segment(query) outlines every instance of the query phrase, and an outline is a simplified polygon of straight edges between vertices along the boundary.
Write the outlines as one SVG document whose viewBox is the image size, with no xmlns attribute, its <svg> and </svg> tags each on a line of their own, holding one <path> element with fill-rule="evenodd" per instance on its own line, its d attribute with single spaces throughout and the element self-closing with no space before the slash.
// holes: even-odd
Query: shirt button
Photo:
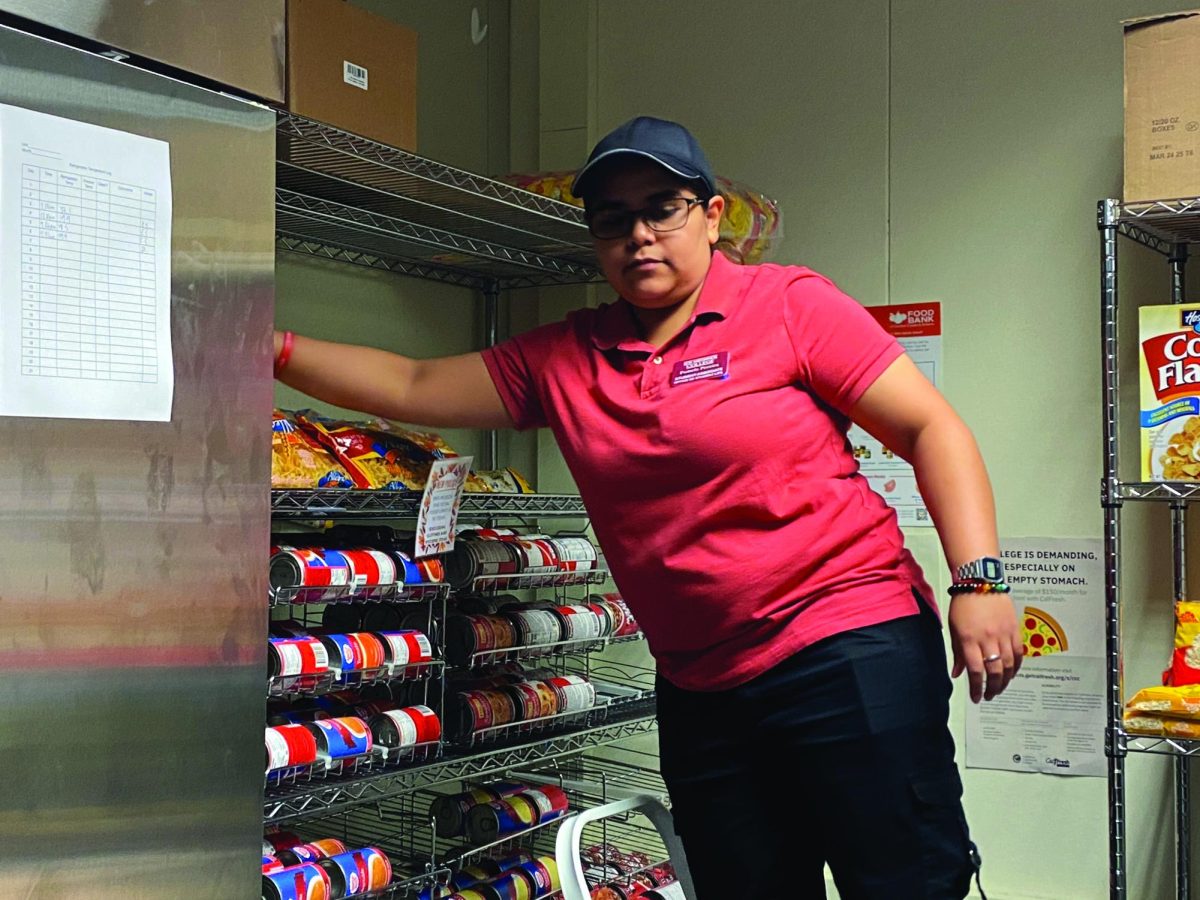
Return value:
<svg viewBox="0 0 1200 900">
<path fill-rule="evenodd" d="M 658 365 L 662 364 L 663 360 L 662 356 L 655 356 L 652 361 L 654 365 Z"/>
</svg>

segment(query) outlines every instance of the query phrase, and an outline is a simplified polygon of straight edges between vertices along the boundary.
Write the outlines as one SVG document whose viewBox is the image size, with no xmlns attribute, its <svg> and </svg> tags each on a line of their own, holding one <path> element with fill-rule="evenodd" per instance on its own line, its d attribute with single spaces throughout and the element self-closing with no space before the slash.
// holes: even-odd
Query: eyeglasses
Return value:
<svg viewBox="0 0 1200 900">
<path fill-rule="evenodd" d="M 624 237 L 631 233 L 637 221 L 643 221 L 653 231 L 659 233 L 681 229 L 686 224 L 692 207 L 707 204 L 707 200 L 698 198 L 672 197 L 636 210 L 606 209 L 587 215 L 587 223 L 590 234 L 597 239 L 606 240 Z"/>
</svg>

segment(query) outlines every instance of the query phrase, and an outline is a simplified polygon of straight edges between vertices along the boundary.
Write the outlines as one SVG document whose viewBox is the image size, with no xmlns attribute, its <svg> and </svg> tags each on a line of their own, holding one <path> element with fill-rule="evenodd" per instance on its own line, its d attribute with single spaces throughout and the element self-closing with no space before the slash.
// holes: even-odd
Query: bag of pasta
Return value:
<svg viewBox="0 0 1200 900">
<path fill-rule="evenodd" d="M 763 194 L 741 183 L 716 175 L 717 188 L 725 200 L 717 247 L 735 262 L 752 264 L 765 261 L 782 240 L 782 217 L 778 204 Z M 575 176 L 575 171 L 552 171 L 526 174 L 516 173 L 502 177 L 508 183 L 533 193 L 576 206 L 582 206 L 582 200 L 571 193 L 570 188 Z"/>
<path fill-rule="evenodd" d="M 434 459 L 456 458 L 460 455 L 437 433 L 411 430 L 382 419 L 371 420 L 368 425 L 387 436 L 390 450 L 403 460 L 408 467 L 422 476 L 422 490 L 429 476 L 430 468 Z M 465 479 L 464 490 L 470 492 L 488 492 L 488 485 L 472 470 Z"/>
<path fill-rule="evenodd" d="M 285 412 L 277 409 L 273 412 L 272 435 L 272 488 L 284 489 L 353 488 L 354 483 L 347 472 L 337 461 L 331 453 L 315 441 L 299 427 L 293 417 Z"/>
<path fill-rule="evenodd" d="M 400 490 L 422 490 L 428 477 L 429 466 L 428 457 L 423 469 L 411 461 L 411 445 L 396 446 L 399 442 L 388 434 L 372 428 L 366 423 L 331 419 L 309 409 L 297 413 L 298 422 L 325 447 L 331 451 L 360 489 Z"/>
</svg>

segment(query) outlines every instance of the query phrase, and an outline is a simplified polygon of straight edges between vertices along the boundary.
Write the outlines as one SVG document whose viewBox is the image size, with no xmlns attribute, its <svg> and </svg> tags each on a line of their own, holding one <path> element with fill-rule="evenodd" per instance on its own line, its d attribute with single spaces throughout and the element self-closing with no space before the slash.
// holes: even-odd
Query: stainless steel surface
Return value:
<svg viewBox="0 0 1200 900">
<path fill-rule="evenodd" d="M 170 141 L 174 203 L 171 289 L 176 397 L 170 423 L 8 418 L 0 419 L 0 614 L 0 756 L 6 763 L 0 810 L 0 898 L 257 897 L 263 764 L 262 734 L 269 519 L 270 330 L 273 314 L 273 115 L 264 109 L 0 27 L 0 101 Z"/>
<path fill-rule="evenodd" d="M 0 9 L 127 52 L 159 61 L 273 101 L 283 102 L 285 79 L 285 0 L 92 0 L 0 0 Z"/>
<path fill-rule="evenodd" d="M 1108 661 L 1106 749 L 1108 760 L 1110 899 L 1121 900 L 1126 897 L 1126 860 L 1125 765 L 1127 753 L 1122 729 L 1123 693 L 1121 656 L 1120 559 L 1120 520 L 1118 430 L 1119 371 L 1118 360 L 1118 293 L 1117 270 L 1119 203 L 1113 199 L 1100 202 L 1098 223 L 1101 236 L 1101 339 L 1104 467 L 1102 493 L 1105 525 L 1104 540 L 1107 657 Z"/>
<path fill-rule="evenodd" d="M 582 209 L 282 111 L 278 123 L 278 242 L 281 249 L 488 290 L 601 280 L 597 262 L 583 220 Z"/>
</svg>

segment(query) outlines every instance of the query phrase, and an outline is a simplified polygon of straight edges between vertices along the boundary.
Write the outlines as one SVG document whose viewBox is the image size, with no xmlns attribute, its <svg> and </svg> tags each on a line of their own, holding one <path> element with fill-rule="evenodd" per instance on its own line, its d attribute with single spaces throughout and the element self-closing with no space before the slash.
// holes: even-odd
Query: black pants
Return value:
<svg viewBox="0 0 1200 900">
<path fill-rule="evenodd" d="M 700 900 L 764 897 L 806 900 L 825 897 L 823 866 L 828 863 L 843 900 L 960 900 L 969 892 L 973 853 L 961 804 L 962 785 L 954 762 L 954 744 L 947 726 L 950 685 L 939 623 L 923 602 L 921 614 L 842 634 L 816 643 L 743 686 L 720 692 L 686 692 L 659 678 L 658 690 L 661 766 L 672 800 L 674 814 Z"/>
</svg>

